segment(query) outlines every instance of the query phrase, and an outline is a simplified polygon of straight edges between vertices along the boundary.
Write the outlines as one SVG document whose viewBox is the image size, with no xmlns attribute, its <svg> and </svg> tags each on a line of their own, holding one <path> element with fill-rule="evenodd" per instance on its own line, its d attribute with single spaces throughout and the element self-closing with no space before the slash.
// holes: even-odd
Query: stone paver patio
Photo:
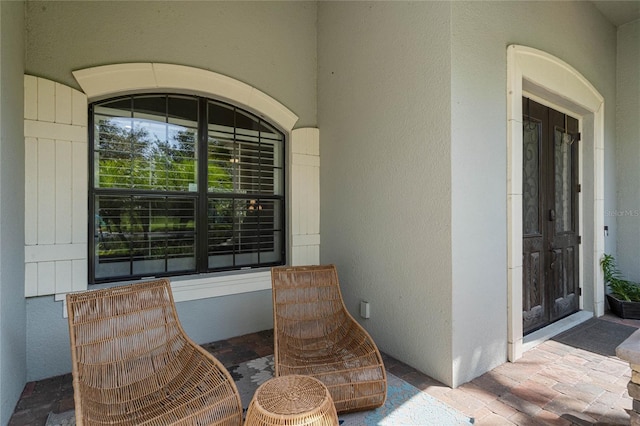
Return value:
<svg viewBox="0 0 640 426">
<path fill-rule="evenodd" d="M 549 340 L 526 352 L 521 359 L 513 363 L 506 363 L 455 389 L 450 388 L 404 364 L 384 354 L 386 367 L 389 371 L 433 396 L 475 419 L 475 425 L 628 425 L 632 401 L 626 389 L 632 373 L 627 363 L 614 356 L 607 356 Z M 8 425 L 43 425 L 49 412 L 61 412 L 73 408 L 73 394 L 70 374 L 27 384 Z M 273 333 L 269 330 L 203 345 L 225 365 L 229 366 L 273 353 Z M 640 321 L 623 320 L 606 314 L 604 320 L 640 328 Z"/>
</svg>

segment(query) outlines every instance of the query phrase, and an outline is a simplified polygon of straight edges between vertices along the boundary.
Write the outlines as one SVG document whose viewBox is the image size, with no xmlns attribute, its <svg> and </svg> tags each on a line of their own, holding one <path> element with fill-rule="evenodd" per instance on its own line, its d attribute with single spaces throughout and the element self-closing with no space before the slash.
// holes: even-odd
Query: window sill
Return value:
<svg viewBox="0 0 640 426">
<path fill-rule="evenodd" d="M 188 276 L 170 278 L 173 296 L 175 302 L 181 302 L 215 297 L 226 296 L 251 292 L 271 289 L 271 274 L 270 269 L 261 269 L 257 270 L 253 270 L 233 272 L 225 275 L 216 275 L 200 276 L 193 278 Z M 63 317 L 67 319 L 66 297 L 66 293 L 56 294 L 54 300 L 63 302 Z M 89 289 L 106 288 L 114 284 L 103 284 L 95 286 Z M 117 284 L 126 284 L 122 282 Z M 134 281 L 130 283 L 140 282 Z"/>
<path fill-rule="evenodd" d="M 262 269 L 257 271 L 243 271 L 226 275 L 212 275 L 203 277 L 193 278 L 188 277 L 172 279 L 171 281 L 173 294 L 175 302 L 179 302 L 214 297 L 224 296 L 249 292 L 271 289 L 271 276 L 270 269 L 266 270 Z"/>
</svg>

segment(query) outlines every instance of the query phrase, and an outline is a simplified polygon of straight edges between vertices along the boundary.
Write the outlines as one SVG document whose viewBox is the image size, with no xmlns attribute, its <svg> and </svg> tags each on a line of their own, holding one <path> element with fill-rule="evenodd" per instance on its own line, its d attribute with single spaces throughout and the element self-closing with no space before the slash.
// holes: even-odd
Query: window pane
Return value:
<svg viewBox="0 0 640 426">
<path fill-rule="evenodd" d="M 97 278 L 136 275 L 150 275 L 173 271 L 193 271 L 195 267 L 195 243 L 196 239 L 195 222 L 195 198 L 118 196 L 106 196 L 96 196 L 95 236 L 95 265 Z"/>
<path fill-rule="evenodd" d="M 231 107 L 213 102 L 209 102 L 208 123 L 208 192 L 233 192 L 241 194 L 273 194 L 282 195 L 284 191 L 283 169 L 282 165 L 284 141 L 284 135 L 254 116 Z"/>
<path fill-rule="evenodd" d="M 95 186 L 102 188 L 121 188 L 178 191 L 197 191 L 197 98 L 155 96 L 135 97 L 128 102 L 131 108 L 123 109 L 128 104 L 123 101 L 106 103 L 95 108 L 95 176 Z M 120 109 L 112 108 L 119 105 Z"/>
<path fill-rule="evenodd" d="M 542 123 L 524 119 L 523 128 L 523 233 L 526 235 L 537 234 L 540 232 L 539 213 L 540 176 L 539 175 L 539 161 L 541 137 Z"/>
<path fill-rule="evenodd" d="M 211 198 L 209 202 L 209 231 L 208 236 L 209 268 L 216 268 L 256 265 L 263 263 L 271 263 L 283 261 L 282 250 L 282 229 L 280 229 L 282 216 L 281 201 L 270 199 L 227 199 Z"/>
<path fill-rule="evenodd" d="M 171 94 L 140 94 L 103 101 L 92 105 L 93 144 L 90 154 L 93 160 L 91 193 L 94 234 L 94 280 L 102 281 L 121 278 L 198 273 L 284 263 L 283 207 L 284 203 L 284 134 L 255 115 L 225 103 L 194 96 Z M 206 171 L 197 165 L 199 157 L 206 162 Z M 198 223 L 206 224 L 206 229 L 197 230 Z M 206 238 L 198 238 L 198 232 L 206 232 Z M 205 209 L 200 197 L 206 197 Z M 206 127 L 206 135 L 198 132 Z"/>
<path fill-rule="evenodd" d="M 210 199 L 208 203 L 208 256 L 209 260 L 208 265 L 209 268 L 220 268 L 231 267 L 234 265 L 233 258 L 235 250 L 234 245 L 234 203 L 233 199 Z"/>
</svg>

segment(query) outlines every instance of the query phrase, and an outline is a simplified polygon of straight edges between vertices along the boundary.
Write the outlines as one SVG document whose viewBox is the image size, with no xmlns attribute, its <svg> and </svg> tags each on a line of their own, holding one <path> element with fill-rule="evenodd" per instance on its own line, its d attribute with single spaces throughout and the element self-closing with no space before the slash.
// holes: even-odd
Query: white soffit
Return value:
<svg viewBox="0 0 640 426">
<path fill-rule="evenodd" d="M 205 94 L 217 98 L 222 98 L 247 107 L 261 116 L 274 122 L 287 131 L 291 131 L 298 118 L 295 114 L 279 102 L 263 92 L 247 84 L 229 77 L 207 70 L 180 65 L 157 63 L 124 63 L 88 68 L 74 71 L 73 74 L 90 101 L 110 96 L 138 91 L 161 90 L 176 90 L 184 92 Z"/>
</svg>

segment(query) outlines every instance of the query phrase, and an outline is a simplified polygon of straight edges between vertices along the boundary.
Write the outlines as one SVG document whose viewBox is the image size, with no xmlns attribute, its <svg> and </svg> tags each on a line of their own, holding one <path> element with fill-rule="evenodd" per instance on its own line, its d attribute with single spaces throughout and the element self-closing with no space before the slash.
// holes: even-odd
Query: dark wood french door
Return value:
<svg viewBox="0 0 640 426">
<path fill-rule="evenodd" d="M 527 334 L 579 310 L 579 272 L 578 193 L 580 189 L 578 181 L 578 149 L 579 139 L 578 120 L 527 98 L 523 98 L 523 333 Z"/>
</svg>

